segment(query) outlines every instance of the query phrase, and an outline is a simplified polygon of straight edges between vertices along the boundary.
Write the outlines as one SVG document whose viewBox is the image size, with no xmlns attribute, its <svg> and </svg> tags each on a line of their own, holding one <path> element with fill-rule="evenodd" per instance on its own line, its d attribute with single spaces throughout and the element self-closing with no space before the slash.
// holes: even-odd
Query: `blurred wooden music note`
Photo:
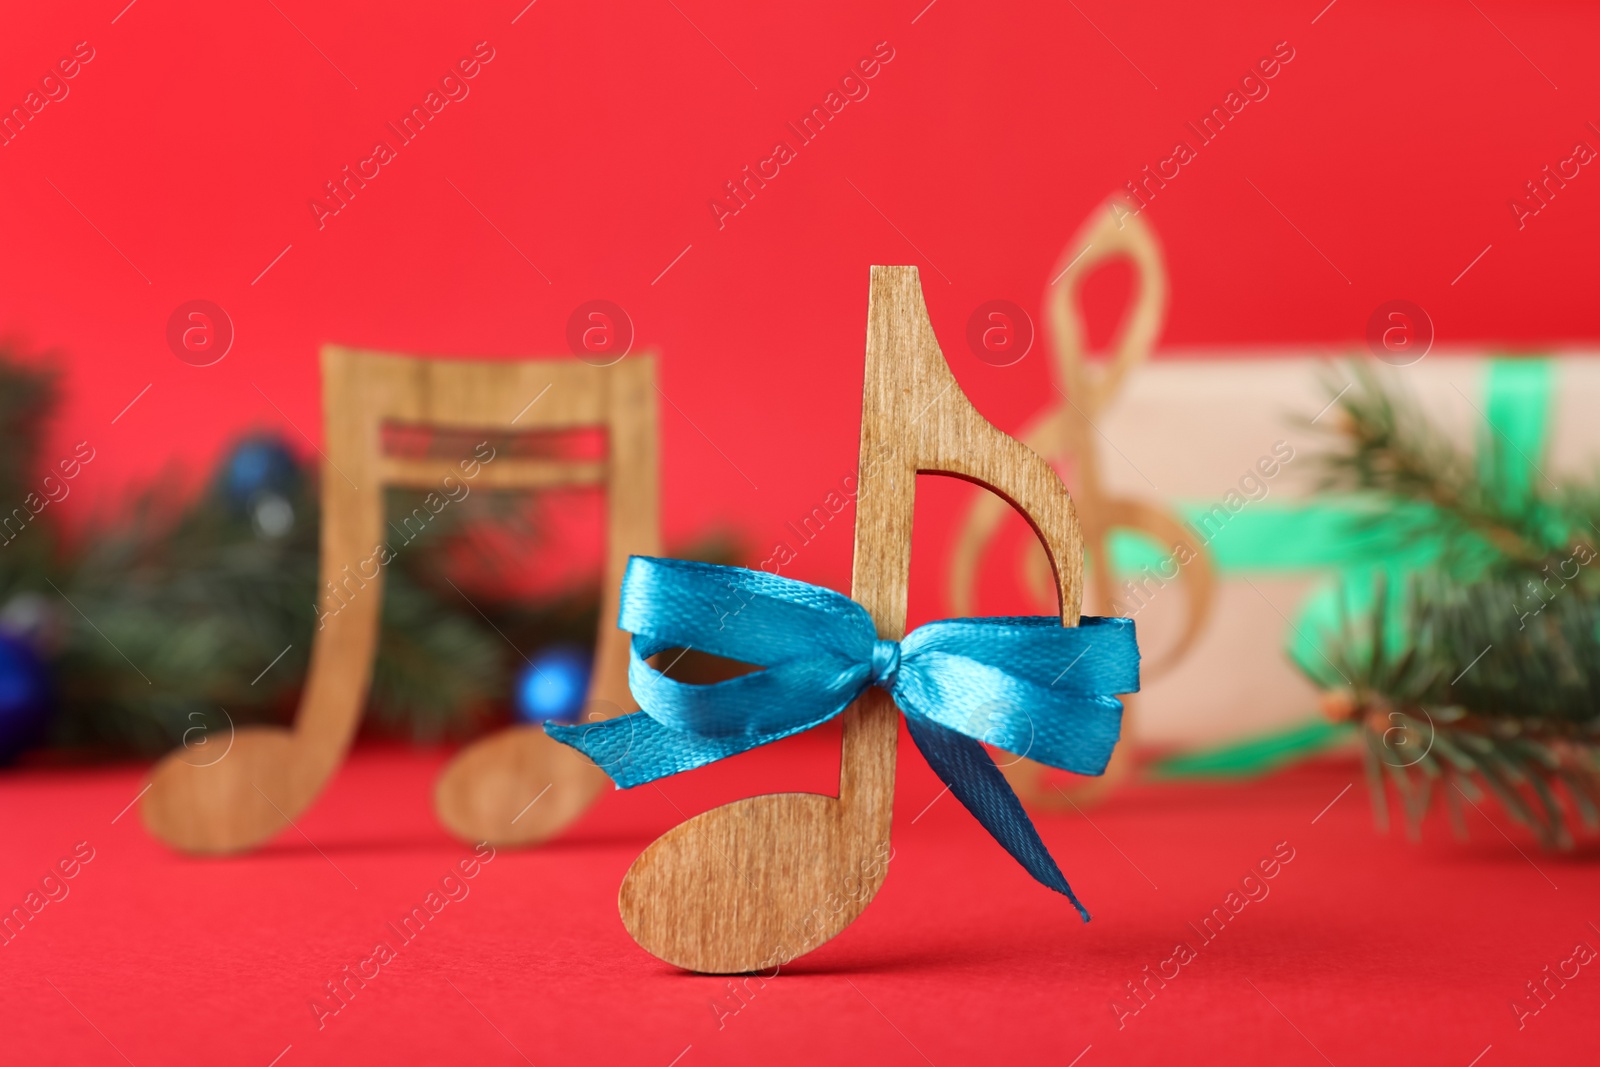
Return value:
<svg viewBox="0 0 1600 1067">
<path fill-rule="evenodd" d="M 877 892 L 887 871 L 899 712 L 886 692 L 875 686 L 844 713 L 839 796 L 787 792 L 747 798 L 700 814 L 662 835 L 632 864 L 619 893 L 623 923 L 641 946 L 663 960 L 701 973 L 739 973 L 786 962 L 831 939 L 853 921 Z M 929 321 L 916 268 L 875 266 L 871 274 L 852 591 L 874 620 L 880 639 L 900 640 L 905 634 L 915 482 L 917 473 L 946 473 L 994 489 L 1038 530 L 1054 572 L 1063 625 L 1077 625 L 1081 598 L 1082 544 L 1072 500 L 1054 471 L 1034 452 L 988 423 L 965 396 L 948 368 Z"/>
<path fill-rule="evenodd" d="M 420 359 L 328 347 L 322 353 L 325 423 L 319 589 L 343 588 L 349 594 L 338 611 L 322 615 L 311 654 L 309 675 L 292 729 L 255 727 L 238 730 L 226 757 L 205 765 L 191 764 L 177 751 L 158 764 L 141 805 L 150 832 L 178 849 L 199 853 L 232 853 L 261 845 L 306 810 L 344 759 L 367 698 L 379 629 L 383 557 L 371 577 L 360 567 L 385 540 L 384 487 L 435 488 L 463 475 L 467 460 L 390 457 L 382 446 L 386 424 L 463 431 L 558 431 L 597 427 L 607 430 L 607 457 L 601 461 L 503 457 L 475 469 L 478 484 L 498 489 L 604 484 L 610 508 L 597 652 L 588 697 L 590 718 L 605 718 L 634 708 L 626 683 L 628 637 L 614 627 L 621 573 L 629 554 L 658 552 L 658 490 L 653 359 L 642 355 L 606 368 L 570 360 L 497 362 Z M 603 772 L 535 727 L 518 727 L 494 735 L 463 751 L 440 777 L 435 806 L 446 827 L 465 840 L 517 845 L 542 840 L 574 820 L 607 785 Z"/>
<path fill-rule="evenodd" d="M 1053 462 L 1070 462 L 1074 467 L 1077 501 L 1090 563 L 1091 613 L 1112 614 L 1116 578 L 1111 565 L 1109 538 L 1113 529 L 1144 533 L 1181 563 L 1177 576 L 1186 589 L 1186 620 L 1177 640 L 1143 669 L 1146 679 L 1155 677 L 1181 659 L 1200 634 L 1211 607 L 1215 582 L 1209 556 L 1180 519 L 1155 505 L 1109 493 L 1101 482 L 1097 420 L 1113 401 L 1128 373 L 1148 357 L 1162 326 L 1167 296 L 1165 272 L 1156 238 L 1140 216 L 1108 203 L 1095 210 L 1058 259 L 1056 281 L 1047 289 L 1043 307 L 1053 343 L 1061 404 L 1035 418 L 1018 435 L 1026 445 Z M 1087 328 L 1079 303 L 1081 285 L 1093 267 L 1115 256 L 1127 257 L 1135 268 L 1136 288 L 1104 371 L 1094 371 L 1087 356 Z M 1104 776 L 1065 791 L 1043 788 L 1048 769 L 1026 758 L 1000 764 L 1020 798 L 1032 807 L 1048 809 L 1099 799 L 1131 771 L 1134 765 L 1131 731 L 1135 702 L 1131 694 L 1124 699 L 1124 738 Z M 976 500 L 961 529 L 951 564 L 948 595 L 954 615 L 974 614 L 979 563 L 1005 514 L 1001 502 L 984 495 Z M 1041 593 L 1048 587 L 1044 562 L 1035 551 L 1023 556 L 1024 585 Z"/>
</svg>

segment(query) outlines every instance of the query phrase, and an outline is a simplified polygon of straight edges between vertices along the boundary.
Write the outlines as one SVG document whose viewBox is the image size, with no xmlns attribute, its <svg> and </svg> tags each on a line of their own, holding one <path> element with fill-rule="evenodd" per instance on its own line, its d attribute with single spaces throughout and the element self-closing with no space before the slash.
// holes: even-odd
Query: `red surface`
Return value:
<svg viewBox="0 0 1600 1067">
<path fill-rule="evenodd" d="M 1377 835 L 1354 767 L 1323 763 L 1242 787 L 1139 787 L 1088 813 L 1040 817 L 1041 831 L 1095 917 L 1084 927 L 1064 900 L 1032 883 L 951 799 L 939 785 L 908 743 L 902 745 L 891 872 L 880 896 L 842 937 L 784 970 L 717 1025 L 727 980 L 685 975 L 642 953 L 619 925 L 614 894 L 627 865 L 656 834 L 713 802 L 776 788 L 824 786 L 837 761 L 823 731 L 703 771 L 607 798 L 561 841 L 539 851 L 503 852 L 319 1032 L 311 1001 L 344 965 L 356 966 L 470 849 L 446 838 L 427 804 L 442 754 L 362 750 L 299 826 L 258 855 L 221 861 L 179 858 L 146 836 L 135 809 L 111 822 L 140 789 L 140 770 L 20 773 L 0 779 L 0 901 L 19 904 L 55 862 L 88 840 L 96 855 L 9 947 L 0 948 L 0 996 L 7 1022 L 0 1059 L 20 1063 L 153 1063 L 255 1065 L 329 1063 L 523 1063 L 614 1063 L 688 1067 L 724 1063 L 1030 1064 L 1325 1063 L 1431 1063 L 1495 1065 L 1592 1062 L 1600 976 L 1587 966 L 1519 1031 L 1509 1002 L 1582 941 L 1599 948 L 1600 869 L 1594 859 L 1542 855 L 1515 829 L 1516 848 L 1475 813 L 1470 843 L 1454 844 L 1440 820 L 1419 844 Z M 1295 856 L 1208 946 L 1190 930 L 1283 841 Z M 1121 1030 L 1109 1003 L 1184 939 L 1199 954 Z"/>
<path fill-rule="evenodd" d="M 1292 343 L 1329 351 L 1359 344 L 1369 313 L 1387 299 L 1413 299 L 1431 312 L 1441 343 L 1539 345 L 1600 337 L 1591 263 L 1600 234 L 1600 176 L 1587 166 L 1521 231 L 1507 203 L 1582 138 L 1600 148 L 1600 69 L 1592 60 L 1600 13 L 1591 3 L 1327 2 L 983 5 L 947 0 L 764 6 L 709 0 L 389 5 L 98 0 L 93 3 L 8 5 L 0 47 L 0 105 L 17 104 L 76 42 L 88 40 L 96 56 L 0 156 L 6 244 L 0 260 L 0 333 L 61 350 L 72 372 L 57 450 L 86 437 L 99 451 L 61 511 L 75 515 L 166 469 L 197 470 L 245 426 L 293 426 L 321 439 L 315 351 L 327 341 L 404 351 L 508 355 L 564 352 L 567 315 L 584 300 L 607 297 L 631 312 L 640 345 L 663 353 L 664 502 L 670 541 L 720 522 L 742 529 L 762 554 L 855 468 L 868 264 L 917 263 L 955 374 L 997 425 L 1014 429 L 1051 397 L 1042 346 L 1009 369 L 981 364 L 962 342 L 969 313 L 992 298 L 1035 309 L 1059 252 L 1100 199 L 1158 162 L 1282 40 L 1296 57 L 1150 205 L 1173 281 L 1166 345 Z M 469 89 L 320 231 L 307 203 L 482 40 L 496 51 Z M 720 231 L 707 203 L 883 40 L 896 52 L 869 88 Z M 169 312 L 195 297 L 221 303 L 237 325 L 234 351 L 209 369 L 179 363 L 163 340 Z M 848 523 L 805 548 L 788 574 L 841 586 L 848 572 Z M 943 566 L 949 520 L 921 521 L 919 557 Z M 1117 284 L 1097 286 L 1098 332 L 1109 328 Z M 938 613 L 937 581 L 917 583 L 915 611 Z M 149 383 L 150 391 L 113 426 L 110 422 Z"/>
<path fill-rule="evenodd" d="M 1052 395 L 1041 346 L 1012 368 L 987 367 L 961 343 L 971 309 L 994 298 L 1035 308 L 1059 250 L 1101 198 L 1158 161 L 1281 40 L 1297 57 L 1149 207 L 1172 272 L 1167 345 L 1286 343 L 1332 350 L 1359 343 L 1369 312 L 1394 297 L 1426 306 L 1443 343 L 1532 347 L 1600 336 L 1592 263 L 1600 228 L 1600 178 L 1588 166 L 1521 230 L 1506 203 L 1581 138 L 1598 147 L 1600 11 L 1586 4 L 1304 3 L 983 6 L 950 1 L 792 7 L 692 0 L 615 5 L 239 4 L 111 1 L 7 7 L 0 43 L 0 106 L 10 109 L 84 39 L 96 56 L 0 156 L 7 254 L 0 256 L 0 332 L 62 353 L 68 398 L 51 450 L 85 439 L 98 451 L 59 510 L 77 521 L 162 471 L 187 480 L 247 426 L 283 427 L 308 455 L 321 434 L 315 351 L 321 343 L 497 356 L 560 353 L 571 309 L 600 296 L 628 308 L 641 346 L 662 352 L 664 507 L 673 542 L 718 522 L 740 528 L 761 554 L 855 468 L 868 264 L 915 262 L 955 375 L 991 420 L 1014 429 Z M 96 856 L 0 957 L 1 1058 L 41 1062 L 248 1063 L 405 1062 L 573 1062 L 1043 1062 L 1197 1062 L 1332 1062 L 1469 1064 L 1576 1060 L 1600 1001 L 1587 969 L 1519 1033 L 1508 1002 L 1592 931 L 1600 872 L 1587 861 L 1520 853 L 1481 822 L 1470 845 L 1375 837 L 1360 784 L 1311 823 L 1355 775 L 1341 766 L 1307 770 L 1242 788 L 1140 788 L 1091 815 L 1042 818 L 1042 828 L 1097 920 L 1082 928 L 1066 903 L 1030 883 L 947 796 L 912 823 L 939 788 L 913 753 L 902 762 L 895 860 L 883 896 L 844 937 L 774 979 L 719 1031 L 712 1006 L 725 981 L 679 975 L 636 950 L 615 919 L 614 891 L 630 859 L 684 810 L 781 785 L 828 786 L 820 737 L 608 800 L 559 845 L 498 858 L 321 1033 L 308 1003 L 468 851 L 443 837 L 427 806 L 439 754 L 359 753 L 294 834 L 256 856 L 219 863 L 173 857 L 121 811 L 141 788 L 142 769 L 0 776 L 0 905 L 10 909 L 82 840 Z M 460 100 L 320 231 L 306 203 L 483 39 L 497 51 Z M 882 40 L 896 56 L 827 131 L 721 230 L 705 205 Z M 1270 889 L 1120 1032 L 1109 1004 L 1283 840 L 1297 851 Z M 168 314 L 195 297 L 221 303 L 238 330 L 234 350 L 212 368 L 182 364 L 165 346 Z M 955 487 L 928 491 L 919 506 L 912 621 L 939 613 Z M 843 520 L 801 551 L 787 574 L 843 587 L 851 542 Z M 1098 336 L 1115 319 L 1116 279 L 1090 287 Z"/>
</svg>

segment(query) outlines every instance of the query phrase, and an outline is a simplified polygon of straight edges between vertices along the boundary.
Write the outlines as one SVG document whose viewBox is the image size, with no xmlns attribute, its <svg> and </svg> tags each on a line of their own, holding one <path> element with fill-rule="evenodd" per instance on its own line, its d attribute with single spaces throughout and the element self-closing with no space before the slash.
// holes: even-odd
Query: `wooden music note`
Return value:
<svg viewBox="0 0 1600 1067">
<path fill-rule="evenodd" d="M 631 866 L 620 889 L 619 906 L 625 926 L 640 945 L 664 961 L 701 973 L 739 973 L 786 962 L 832 939 L 864 910 L 886 875 L 899 713 L 885 691 L 872 687 L 844 715 L 839 796 L 793 793 L 751 797 L 705 812 L 660 836 Z M 958 386 L 939 348 L 923 300 L 916 267 L 872 267 L 868 323 L 852 595 L 872 616 L 880 638 L 897 640 L 905 636 L 915 475 L 922 472 L 954 475 L 993 489 L 1016 507 L 1039 533 L 1054 570 L 1064 625 L 1077 625 L 1081 595 L 1082 544 L 1073 502 L 1054 471 L 1040 457 L 984 420 Z"/>
<path fill-rule="evenodd" d="M 180 850 L 227 854 L 266 842 L 308 807 L 345 757 L 367 697 L 379 626 L 384 558 L 370 576 L 365 566 L 385 537 L 384 486 L 434 489 L 463 472 L 455 460 L 385 456 L 381 438 L 385 424 L 488 431 L 605 427 L 609 453 L 603 462 L 501 457 L 477 467 L 476 485 L 500 489 L 606 483 L 609 508 L 607 553 L 597 652 L 589 696 L 592 717 L 602 718 L 635 708 L 627 689 L 627 637 L 614 626 L 621 572 L 630 553 L 658 551 L 654 360 L 644 355 L 604 369 L 573 361 L 468 362 L 410 358 L 327 347 L 322 352 L 325 423 L 319 589 L 342 589 L 342 607 L 323 616 L 314 639 L 307 682 L 293 728 L 255 727 L 238 730 L 227 756 L 207 765 L 191 764 L 177 751 L 158 764 L 141 805 L 150 832 Z M 448 828 L 465 840 L 523 844 L 554 834 L 587 807 L 607 782 L 603 774 L 582 757 L 529 726 L 506 731 L 464 751 L 441 777 L 436 794 L 437 812 Z"/>
<path fill-rule="evenodd" d="M 1208 555 L 1178 518 L 1151 504 L 1110 494 L 1101 483 L 1096 422 L 1120 389 L 1127 374 L 1148 357 L 1162 326 L 1167 296 L 1166 278 L 1156 238 L 1140 215 L 1116 210 L 1110 202 L 1094 211 L 1057 261 L 1058 280 L 1047 289 L 1044 310 L 1052 338 L 1064 402 L 1027 425 L 1018 436 L 1027 446 L 1051 460 L 1074 460 L 1077 485 L 1075 492 L 1091 566 L 1092 612 L 1112 614 L 1115 582 L 1109 555 L 1109 534 L 1116 529 L 1138 531 L 1151 537 L 1166 553 L 1187 549 L 1178 576 L 1187 589 L 1185 626 L 1174 644 L 1142 669 L 1146 679 L 1157 676 L 1182 658 L 1200 635 L 1212 604 L 1214 576 Z M 1086 354 L 1087 332 L 1078 301 L 1081 285 L 1094 266 L 1115 256 L 1126 256 L 1136 268 L 1137 289 L 1113 347 L 1114 354 L 1104 372 L 1093 372 Z M 1042 787 L 1048 768 L 1024 758 L 1000 765 L 1019 797 L 1031 806 L 1048 810 L 1099 799 L 1129 773 L 1134 765 L 1132 744 L 1119 745 L 1103 777 L 1063 792 Z M 977 499 L 960 532 L 951 565 L 948 594 L 955 615 L 973 614 L 979 561 L 1005 514 L 1000 502 L 987 496 Z M 1048 587 L 1044 561 L 1034 552 L 1024 556 L 1025 585 L 1041 591 Z M 1124 738 L 1130 737 L 1134 702 L 1132 694 L 1124 696 Z"/>
</svg>

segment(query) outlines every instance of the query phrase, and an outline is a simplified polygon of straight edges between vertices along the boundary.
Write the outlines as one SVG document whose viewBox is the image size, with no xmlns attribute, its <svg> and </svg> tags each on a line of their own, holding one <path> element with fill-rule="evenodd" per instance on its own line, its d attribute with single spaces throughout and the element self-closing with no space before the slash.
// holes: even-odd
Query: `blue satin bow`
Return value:
<svg viewBox="0 0 1600 1067">
<path fill-rule="evenodd" d="M 698 767 L 812 728 L 840 713 L 870 685 L 884 687 L 904 713 L 911 738 L 949 789 L 1037 881 L 1067 896 L 1087 922 L 1088 917 L 1002 774 L 978 740 L 1060 769 L 1087 775 L 1102 774 L 1120 733 L 1122 705 L 1112 694 L 1137 691 L 1139 656 L 1132 619 L 1084 617 L 1078 627 L 1063 627 L 1055 616 L 950 619 L 920 626 L 899 642 L 879 640 L 870 614 L 853 600 L 826 588 L 743 568 L 637 556 L 630 559 L 622 587 L 619 626 L 633 634 L 628 682 L 643 711 L 596 723 L 544 726 L 549 735 L 586 753 L 623 789 Z M 664 676 L 645 660 L 671 648 L 690 648 L 766 668 L 712 685 L 688 685 Z"/>
</svg>

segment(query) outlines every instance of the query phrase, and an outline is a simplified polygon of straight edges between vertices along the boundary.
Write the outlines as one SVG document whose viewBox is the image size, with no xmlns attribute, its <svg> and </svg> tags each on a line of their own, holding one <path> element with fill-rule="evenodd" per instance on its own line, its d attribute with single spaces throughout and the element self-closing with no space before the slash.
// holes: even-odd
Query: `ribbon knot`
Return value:
<svg viewBox="0 0 1600 1067">
<path fill-rule="evenodd" d="M 596 723 L 567 726 L 545 723 L 547 734 L 582 751 L 624 788 L 695 768 L 810 729 L 836 716 L 873 684 L 886 689 L 906 717 L 908 732 L 936 773 L 993 837 L 1040 883 L 1067 896 L 1085 920 L 1089 918 L 981 740 L 1051 766 L 1087 776 L 1102 773 L 1119 736 L 1122 706 L 1113 694 L 1137 691 L 1139 658 L 1132 619 L 1084 617 L 1078 627 L 1063 627 L 1055 617 L 1010 617 L 943 620 L 918 627 L 899 642 L 879 639 L 867 609 L 837 592 L 763 572 L 687 561 L 632 557 L 622 582 L 619 627 L 632 633 L 628 683 L 642 711 Z M 673 648 L 691 648 L 764 668 L 716 684 L 696 685 L 672 680 L 649 665 L 649 657 Z"/>
<path fill-rule="evenodd" d="M 880 639 L 875 642 L 872 648 L 870 682 L 892 692 L 901 661 L 901 651 L 900 642 Z"/>
</svg>

